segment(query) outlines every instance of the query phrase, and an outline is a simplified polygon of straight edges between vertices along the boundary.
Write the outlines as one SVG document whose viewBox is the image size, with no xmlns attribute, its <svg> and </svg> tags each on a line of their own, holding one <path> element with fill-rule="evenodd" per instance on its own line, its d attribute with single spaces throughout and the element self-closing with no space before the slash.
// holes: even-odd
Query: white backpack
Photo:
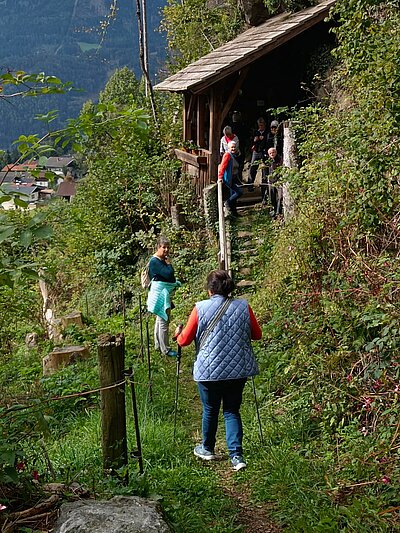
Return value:
<svg viewBox="0 0 400 533">
<path fill-rule="evenodd" d="M 150 287 L 151 281 L 149 271 L 149 263 L 147 263 L 147 264 L 143 270 L 142 269 L 140 277 L 141 281 L 141 284 L 142 288 L 147 289 Z"/>
</svg>

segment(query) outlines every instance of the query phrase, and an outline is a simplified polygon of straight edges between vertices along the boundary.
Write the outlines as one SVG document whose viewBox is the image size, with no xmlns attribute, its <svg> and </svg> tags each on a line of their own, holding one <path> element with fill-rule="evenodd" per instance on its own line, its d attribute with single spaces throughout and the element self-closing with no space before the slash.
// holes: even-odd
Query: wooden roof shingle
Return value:
<svg viewBox="0 0 400 533">
<path fill-rule="evenodd" d="M 253 27 L 244 32 L 228 43 L 223 45 L 156 85 L 153 89 L 161 91 L 183 92 L 189 90 L 193 92 L 198 92 L 260 58 L 324 19 L 337 0 L 322 0 L 316 5 L 295 13 L 283 13 L 272 18 L 257 27 Z"/>
</svg>

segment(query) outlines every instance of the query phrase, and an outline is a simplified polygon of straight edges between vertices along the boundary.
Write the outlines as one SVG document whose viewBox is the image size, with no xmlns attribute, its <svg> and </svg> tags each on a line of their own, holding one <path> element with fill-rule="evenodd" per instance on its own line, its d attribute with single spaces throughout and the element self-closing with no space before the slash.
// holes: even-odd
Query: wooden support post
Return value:
<svg viewBox="0 0 400 533">
<path fill-rule="evenodd" d="M 102 438 L 103 463 L 104 469 L 115 473 L 116 470 L 128 464 L 127 450 L 126 414 L 125 409 L 125 383 L 123 382 L 120 386 L 101 391 Z M 119 382 L 124 379 L 124 350 L 125 346 L 124 339 L 124 335 L 121 333 L 115 336 L 108 334 L 98 336 L 98 351 L 100 386 L 107 387 Z"/>
<path fill-rule="evenodd" d="M 209 183 L 217 179 L 217 170 L 219 162 L 219 148 L 221 124 L 220 107 L 221 109 L 221 99 L 219 93 L 212 87 L 210 97 L 210 109 L 209 144 L 209 149 L 211 152 L 209 168 Z"/>
<path fill-rule="evenodd" d="M 186 92 L 184 95 L 183 122 L 183 139 L 184 141 L 189 140 L 189 119 L 188 115 L 189 107 L 190 97 Z"/>
<path fill-rule="evenodd" d="M 204 95 L 198 95 L 197 102 L 197 143 L 201 148 L 205 147 L 204 115 L 205 105 L 205 100 Z"/>
<path fill-rule="evenodd" d="M 289 168 L 297 168 L 297 156 L 296 143 L 293 129 L 290 121 L 285 121 L 284 126 L 283 160 L 283 166 Z M 285 220 L 289 220 L 294 214 L 294 205 L 290 190 L 289 184 L 287 181 L 282 184 L 282 193 L 283 209 Z"/>
<path fill-rule="evenodd" d="M 223 200 L 223 184 L 221 180 L 218 180 L 218 202 L 219 224 L 219 268 L 223 270 L 227 270 L 226 236 L 225 225 L 224 211 Z"/>
</svg>

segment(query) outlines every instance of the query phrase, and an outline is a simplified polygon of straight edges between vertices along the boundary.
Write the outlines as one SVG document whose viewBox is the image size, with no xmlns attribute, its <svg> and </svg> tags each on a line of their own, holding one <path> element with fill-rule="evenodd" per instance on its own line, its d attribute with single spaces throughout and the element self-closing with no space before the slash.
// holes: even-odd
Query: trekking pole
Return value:
<svg viewBox="0 0 400 533">
<path fill-rule="evenodd" d="M 146 333 L 147 355 L 148 375 L 149 397 L 150 402 L 152 402 L 153 398 L 152 393 L 152 379 L 151 368 L 150 347 L 149 329 L 148 318 L 148 314 L 146 317 Z"/>
<path fill-rule="evenodd" d="M 255 385 L 254 376 L 252 376 L 252 385 L 254 396 L 256 411 L 258 421 L 259 431 L 260 441 L 263 446 L 264 443 L 261 421 L 259 411 L 258 403 L 257 398 Z"/>
<path fill-rule="evenodd" d="M 141 354 L 141 359 L 143 362 L 144 358 L 144 348 L 143 329 L 143 316 L 142 305 L 141 296 L 140 293 L 138 297 L 139 299 L 139 312 L 140 332 L 140 336 L 141 342 L 140 346 Z"/>
<path fill-rule="evenodd" d="M 175 442 L 176 428 L 177 414 L 178 406 L 179 384 L 180 363 L 181 361 L 181 351 L 182 349 L 180 345 L 178 345 L 177 355 L 176 368 L 176 379 L 175 394 L 174 415 L 174 426 L 173 439 Z"/>
<path fill-rule="evenodd" d="M 141 475 L 144 473 L 143 466 L 143 461 L 141 444 L 139 422 L 136 397 L 134 378 L 134 372 L 131 366 L 127 371 L 124 372 L 125 376 L 127 376 L 129 381 L 131 393 L 131 397 L 134 419 L 136 442 L 136 449 L 131 452 L 131 456 L 138 459 L 139 467 L 139 471 Z"/>
<path fill-rule="evenodd" d="M 125 293 L 125 289 L 124 284 L 122 284 L 121 293 L 122 315 L 123 313 L 123 327 L 124 335 L 126 332 L 126 308 Z"/>
</svg>

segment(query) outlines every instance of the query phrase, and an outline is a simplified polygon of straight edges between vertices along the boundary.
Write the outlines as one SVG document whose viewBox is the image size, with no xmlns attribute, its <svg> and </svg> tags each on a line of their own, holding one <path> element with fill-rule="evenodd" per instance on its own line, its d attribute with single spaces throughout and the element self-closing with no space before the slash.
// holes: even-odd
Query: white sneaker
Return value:
<svg viewBox="0 0 400 533">
<path fill-rule="evenodd" d="M 236 456 L 231 459 L 231 463 L 234 469 L 234 470 L 238 471 L 243 469 L 247 467 L 247 465 L 246 463 L 241 456 Z"/>
</svg>

